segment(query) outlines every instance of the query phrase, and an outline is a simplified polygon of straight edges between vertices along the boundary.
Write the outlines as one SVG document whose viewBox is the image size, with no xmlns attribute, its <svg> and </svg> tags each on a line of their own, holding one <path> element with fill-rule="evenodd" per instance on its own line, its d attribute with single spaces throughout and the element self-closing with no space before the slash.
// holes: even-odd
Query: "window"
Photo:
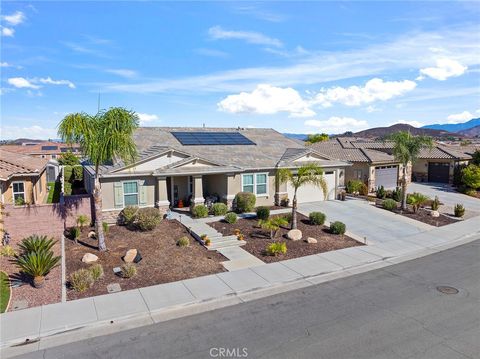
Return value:
<svg viewBox="0 0 480 359">
<path fill-rule="evenodd" d="M 256 194 L 257 196 L 268 195 L 268 173 L 260 173 L 256 174 L 242 174 L 242 192 L 250 192 Z"/>
<path fill-rule="evenodd" d="M 13 185 L 13 200 L 15 205 L 21 205 L 25 204 L 25 190 L 24 183 L 22 182 L 13 182 L 12 187 Z"/>
<path fill-rule="evenodd" d="M 353 173 L 354 178 L 357 179 L 361 180 L 362 178 L 362 170 L 354 170 Z"/>
<path fill-rule="evenodd" d="M 137 206 L 138 204 L 138 184 L 135 180 L 130 182 L 123 182 L 124 202 L 124 206 Z"/>
</svg>

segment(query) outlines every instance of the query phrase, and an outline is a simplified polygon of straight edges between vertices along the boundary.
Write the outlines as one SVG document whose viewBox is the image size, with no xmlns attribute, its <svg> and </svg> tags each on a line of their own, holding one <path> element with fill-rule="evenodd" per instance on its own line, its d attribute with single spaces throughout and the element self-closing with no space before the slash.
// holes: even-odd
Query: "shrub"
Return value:
<svg viewBox="0 0 480 359">
<path fill-rule="evenodd" d="M 76 181 L 82 181 L 83 179 L 83 167 L 81 166 L 75 166 L 74 165 L 72 175 L 73 173 L 73 179 Z"/>
<path fill-rule="evenodd" d="M 343 235 L 346 231 L 346 225 L 343 223 L 339 221 L 336 221 L 330 224 L 330 230 L 332 234 L 334 234 Z"/>
<path fill-rule="evenodd" d="M 158 209 L 149 207 L 150 208 L 142 208 L 138 210 L 135 220 L 135 225 L 142 231 L 150 231 L 154 229 L 161 222 L 162 218 L 161 214 Z"/>
<path fill-rule="evenodd" d="M 402 200 L 402 189 L 400 187 L 396 187 L 396 189 L 392 191 L 392 199 L 397 202 L 401 202 Z"/>
<path fill-rule="evenodd" d="M 103 268 L 101 264 L 93 264 L 89 269 L 91 275 L 94 281 L 98 280 L 99 279 L 104 276 L 104 272 Z"/>
<path fill-rule="evenodd" d="M 479 164 L 480 166 L 480 149 L 477 148 L 472 155 L 472 163 L 478 166 Z"/>
<path fill-rule="evenodd" d="M 94 283 L 94 279 L 90 270 L 86 269 L 79 269 L 71 274 L 70 277 L 70 284 L 73 289 L 78 292 L 83 292 L 90 288 L 93 284 Z M 103 273 L 103 268 L 102 271 Z"/>
<path fill-rule="evenodd" d="M 454 208 L 454 213 L 455 217 L 463 217 L 465 213 L 465 209 L 463 205 L 461 204 L 456 204 Z"/>
<path fill-rule="evenodd" d="M 477 195 L 477 191 L 473 189 L 466 189 L 465 192 L 465 194 L 472 197 L 476 197 Z"/>
<path fill-rule="evenodd" d="M 431 208 L 433 211 L 437 211 L 439 207 L 440 203 L 438 196 L 435 196 L 435 198 L 432 202 L 431 204 Z"/>
<path fill-rule="evenodd" d="M 81 231 L 79 227 L 71 227 L 69 232 L 70 238 L 76 242 L 77 242 L 80 237 Z"/>
<path fill-rule="evenodd" d="M 201 205 L 196 205 L 192 208 L 191 212 L 194 217 L 197 218 L 203 218 L 208 217 L 209 212 L 207 207 L 204 205 L 203 205 L 199 204 Z"/>
<path fill-rule="evenodd" d="M 287 250 L 287 246 L 285 242 L 274 242 L 276 243 L 272 243 L 267 246 L 265 251 L 267 255 L 271 256 L 275 256 L 281 254 L 286 254 Z"/>
<path fill-rule="evenodd" d="M 462 181 L 464 185 L 468 187 L 473 189 L 477 189 L 480 188 L 480 166 L 478 166 L 474 164 L 471 164 L 462 170 Z"/>
<path fill-rule="evenodd" d="M 357 193 L 359 193 L 363 184 L 364 183 L 360 180 L 351 180 L 349 181 L 348 182 L 346 188 L 347 193 L 351 194 L 359 192 Z"/>
<path fill-rule="evenodd" d="M 273 217 L 275 218 L 270 218 L 266 220 L 259 220 L 258 224 L 262 229 L 270 231 L 270 237 L 272 240 L 275 236 L 278 230 L 281 226 L 285 226 L 289 224 L 288 223 L 285 219 L 284 217 Z"/>
<path fill-rule="evenodd" d="M 256 214 L 258 219 L 261 220 L 267 220 L 270 216 L 270 210 L 269 208 L 264 206 L 261 206 L 256 209 Z"/>
<path fill-rule="evenodd" d="M 386 196 L 386 192 L 384 188 L 384 186 L 379 186 L 381 187 L 377 187 L 376 192 L 376 197 L 379 199 L 384 199 Z"/>
<path fill-rule="evenodd" d="M 78 224 L 76 225 L 80 227 L 81 230 L 89 221 L 89 217 L 83 214 L 78 216 L 77 215 L 76 223 Z"/>
<path fill-rule="evenodd" d="M 211 244 L 211 240 L 208 238 L 206 238 L 204 242 L 205 246 L 210 246 Z"/>
<path fill-rule="evenodd" d="M 53 238 L 49 239 L 45 236 L 33 235 L 23 239 L 19 246 L 23 253 L 24 254 L 39 252 L 44 251 L 50 251 L 56 242 Z"/>
<path fill-rule="evenodd" d="M 369 191 L 368 190 L 368 186 L 364 183 L 363 182 L 359 190 L 360 195 L 365 196 L 367 196 Z"/>
<path fill-rule="evenodd" d="M 253 193 L 247 192 L 241 192 L 237 193 L 234 200 L 235 206 L 236 211 L 240 213 L 249 212 L 253 211 L 256 201 L 256 197 Z"/>
<path fill-rule="evenodd" d="M 102 227 L 105 235 L 108 235 L 110 227 L 109 226 L 107 222 L 102 222 Z"/>
<path fill-rule="evenodd" d="M 429 201 L 429 197 L 420 193 L 414 192 L 416 193 L 411 194 L 407 199 L 407 203 L 408 203 L 413 206 L 412 207 L 414 212 L 417 212 L 419 208 L 423 206 L 427 202 Z"/>
<path fill-rule="evenodd" d="M 13 257 L 17 255 L 17 254 L 13 248 L 12 246 L 8 245 L 3 245 L 5 246 L 1 246 L 0 252 L 0 256 L 11 257 Z"/>
<path fill-rule="evenodd" d="M 125 278 L 130 278 L 134 277 L 137 273 L 137 269 L 134 263 L 127 263 L 122 266 L 122 276 Z"/>
<path fill-rule="evenodd" d="M 284 215 L 283 218 L 289 223 L 293 222 L 292 221 L 292 217 L 293 219 L 292 213 L 288 213 Z"/>
<path fill-rule="evenodd" d="M 389 211 L 393 211 L 397 206 L 397 202 L 395 200 L 391 199 L 385 199 L 383 203 L 383 208 L 389 210 Z"/>
<path fill-rule="evenodd" d="M 230 212 L 226 214 L 224 218 L 225 222 L 232 224 L 236 223 L 238 218 L 236 213 L 232 212 Z"/>
<path fill-rule="evenodd" d="M 61 257 L 59 256 L 54 256 L 53 251 L 43 250 L 37 252 L 29 252 L 18 257 L 16 261 L 17 266 L 25 273 L 33 277 L 42 277 L 46 275 L 55 267 L 59 264 Z"/>
<path fill-rule="evenodd" d="M 78 165 L 80 162 L 79 158 L 69 150 L 69 151 L 66 152 L 61 154 L 58 160 L 59 164 L 65 166 L 67 165 L 72 166 Z"/>
<path fill-rule="evenodd" d="M 190 245 L 190 241 L 188 237 L 187 236 L 183 236 L 176 242 L 177 246 L 182 247 L 186 247 Z"/>
<path fill-rule="evenodd" d="M 128 206 L 124 208 L 120 214 L 121 223 L 128 226 L 128 225 L 132 225 L 134 222 L 139 209 L 137 206 Z"/>
<path fill-rule="evenodd" d="M 320 212 L 311 212 L 309 215 L 309 220 L 311 224 L 316 225 L 322 225 L 324 224 L 326 219 L 326 215 L 324 213 Z"/>
<path fill-rule="evenodd" d="M 215 216 L 219 216 L 224 215 L 227 213 L 228 209 L 227 205 L 223 203 L 214 203 L 212 206 L 212 212 Z"/>
</svg>

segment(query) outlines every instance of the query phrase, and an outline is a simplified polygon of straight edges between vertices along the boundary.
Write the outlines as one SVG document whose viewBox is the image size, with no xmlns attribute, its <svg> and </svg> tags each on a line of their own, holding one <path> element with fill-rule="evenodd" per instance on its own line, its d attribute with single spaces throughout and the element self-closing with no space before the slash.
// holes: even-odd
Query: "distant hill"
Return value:
<svg viewBox="0 0 480 359">
<path fill-rule="evenodd" d="M 468 129 L 476 127 L 480 125 L 480 118 L 476 118 L 463 123 L 453 124 L 435 124 L 423 126 L 422 128 L 434 129 L 446 131 L 451 132 L 459 132 L 463 130 L 468 130 Z"/>
<path fill-rule="evenodd" d="M 459 131 L 457 133 L 468 137 L 479 137 L 480 135 L 480 125 L 477 125 L 477 126 L 467 129 Z"/>
<path fill-rule="evenodd" d="M 414 135 L 421 135 L 430 136 L 434 138 L 442 138 L 444 139 L 450 137 L 465 137 L 462 135 L 457 133 L 453 133 L 442 130 L 433 129 L 427 128 L 417 128 L 407 124 L 397 124 L 387 127 L 378 127 L 365 130 L 353 133 L 353 137 L 375 138 L 382 138 L 399 131 L 408 131 Z"/>
<path fill-rule="evenodd" d="M 283 135 L 289 138 L 295 139 L 298 140 L 305 141 L 307 139 L 308 135 L 306 134 L 301 134 L 287 133 L 283 133 Z"/>
</svg>

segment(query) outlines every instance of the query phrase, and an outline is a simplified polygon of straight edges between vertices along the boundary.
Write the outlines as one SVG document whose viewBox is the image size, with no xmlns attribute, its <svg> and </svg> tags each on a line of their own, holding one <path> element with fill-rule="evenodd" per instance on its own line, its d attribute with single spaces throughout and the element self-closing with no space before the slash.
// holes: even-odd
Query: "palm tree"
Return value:
<svg viewBox="0 0 480 359">
<path fill-rule="evenodd" d="M 295 174 L 290 169 L 286 168 L 279 169 L 277 173 L 277 181 L 280 183 L 289 183 L 294 189 L 294 194 L 292 202 L 292 220 L 291 229 L 297 229 L 297 190 L 304 185 L 311 184 L 323 189 L 322 190 L 326 199 L 328 189 L 327 188 L 327 184 L 323 175 L 323 169 L 319 166 L 311 163 L 303 166 L 299 167 Z"/>
<path fill-rule="evenodd" d="M 401 206 L 402 210 L 407 210 L 407 167 L 409 163 L 413 166 L 417 159 L 423 147 L 433 147 L 433 141 L 431 137 L 427 136 L 413 136 L 410 132 L 404 131 L 399 131 L 389 136 L 389 139 L 394 143 L 393 151 L 393 155 L 396 161 L 402 163 L 403 167 L 402 190 L 402 201 Z"/>
<path fill-rule="evenodd" d="M 75 113 L 67 115 L 60 123 L 58 127 L 58 133 L 61 139 L 68 144 L 79 143 L 81 147 L 83 156 L 93 165 L 95 170 L 94 187 L 93 195 L 95 208 L 95 230 L 98 241 L 98 247 L 100 251 L 105 251 L 106 247 L 104 233 L 102 223 L 102 208 L 101 189 L 99 179 L 99 167 L 114 160 L 122 160 L 127 163 L 134 161 L 137 155 L 137 150 L 133 138 L 133 134 L 139 123 L 139 119 L 136 112 L 117 107 L 106 110 L 99 111 L 96 115 L 92 116 L 85 113 Z"/>
</svg>

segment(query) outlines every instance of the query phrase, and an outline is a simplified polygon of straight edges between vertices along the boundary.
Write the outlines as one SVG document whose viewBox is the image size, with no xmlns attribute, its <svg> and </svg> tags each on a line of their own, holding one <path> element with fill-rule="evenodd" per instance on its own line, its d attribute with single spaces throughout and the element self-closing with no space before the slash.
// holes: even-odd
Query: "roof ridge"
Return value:
<svg viewBox="0 0 480 359">
<path fill-rule="evenodd" d="M 358 148 L 365 156 L 370 163 L 373 162 L 370 156 L 366 153 L 364 148 Z"/>
</svg>

